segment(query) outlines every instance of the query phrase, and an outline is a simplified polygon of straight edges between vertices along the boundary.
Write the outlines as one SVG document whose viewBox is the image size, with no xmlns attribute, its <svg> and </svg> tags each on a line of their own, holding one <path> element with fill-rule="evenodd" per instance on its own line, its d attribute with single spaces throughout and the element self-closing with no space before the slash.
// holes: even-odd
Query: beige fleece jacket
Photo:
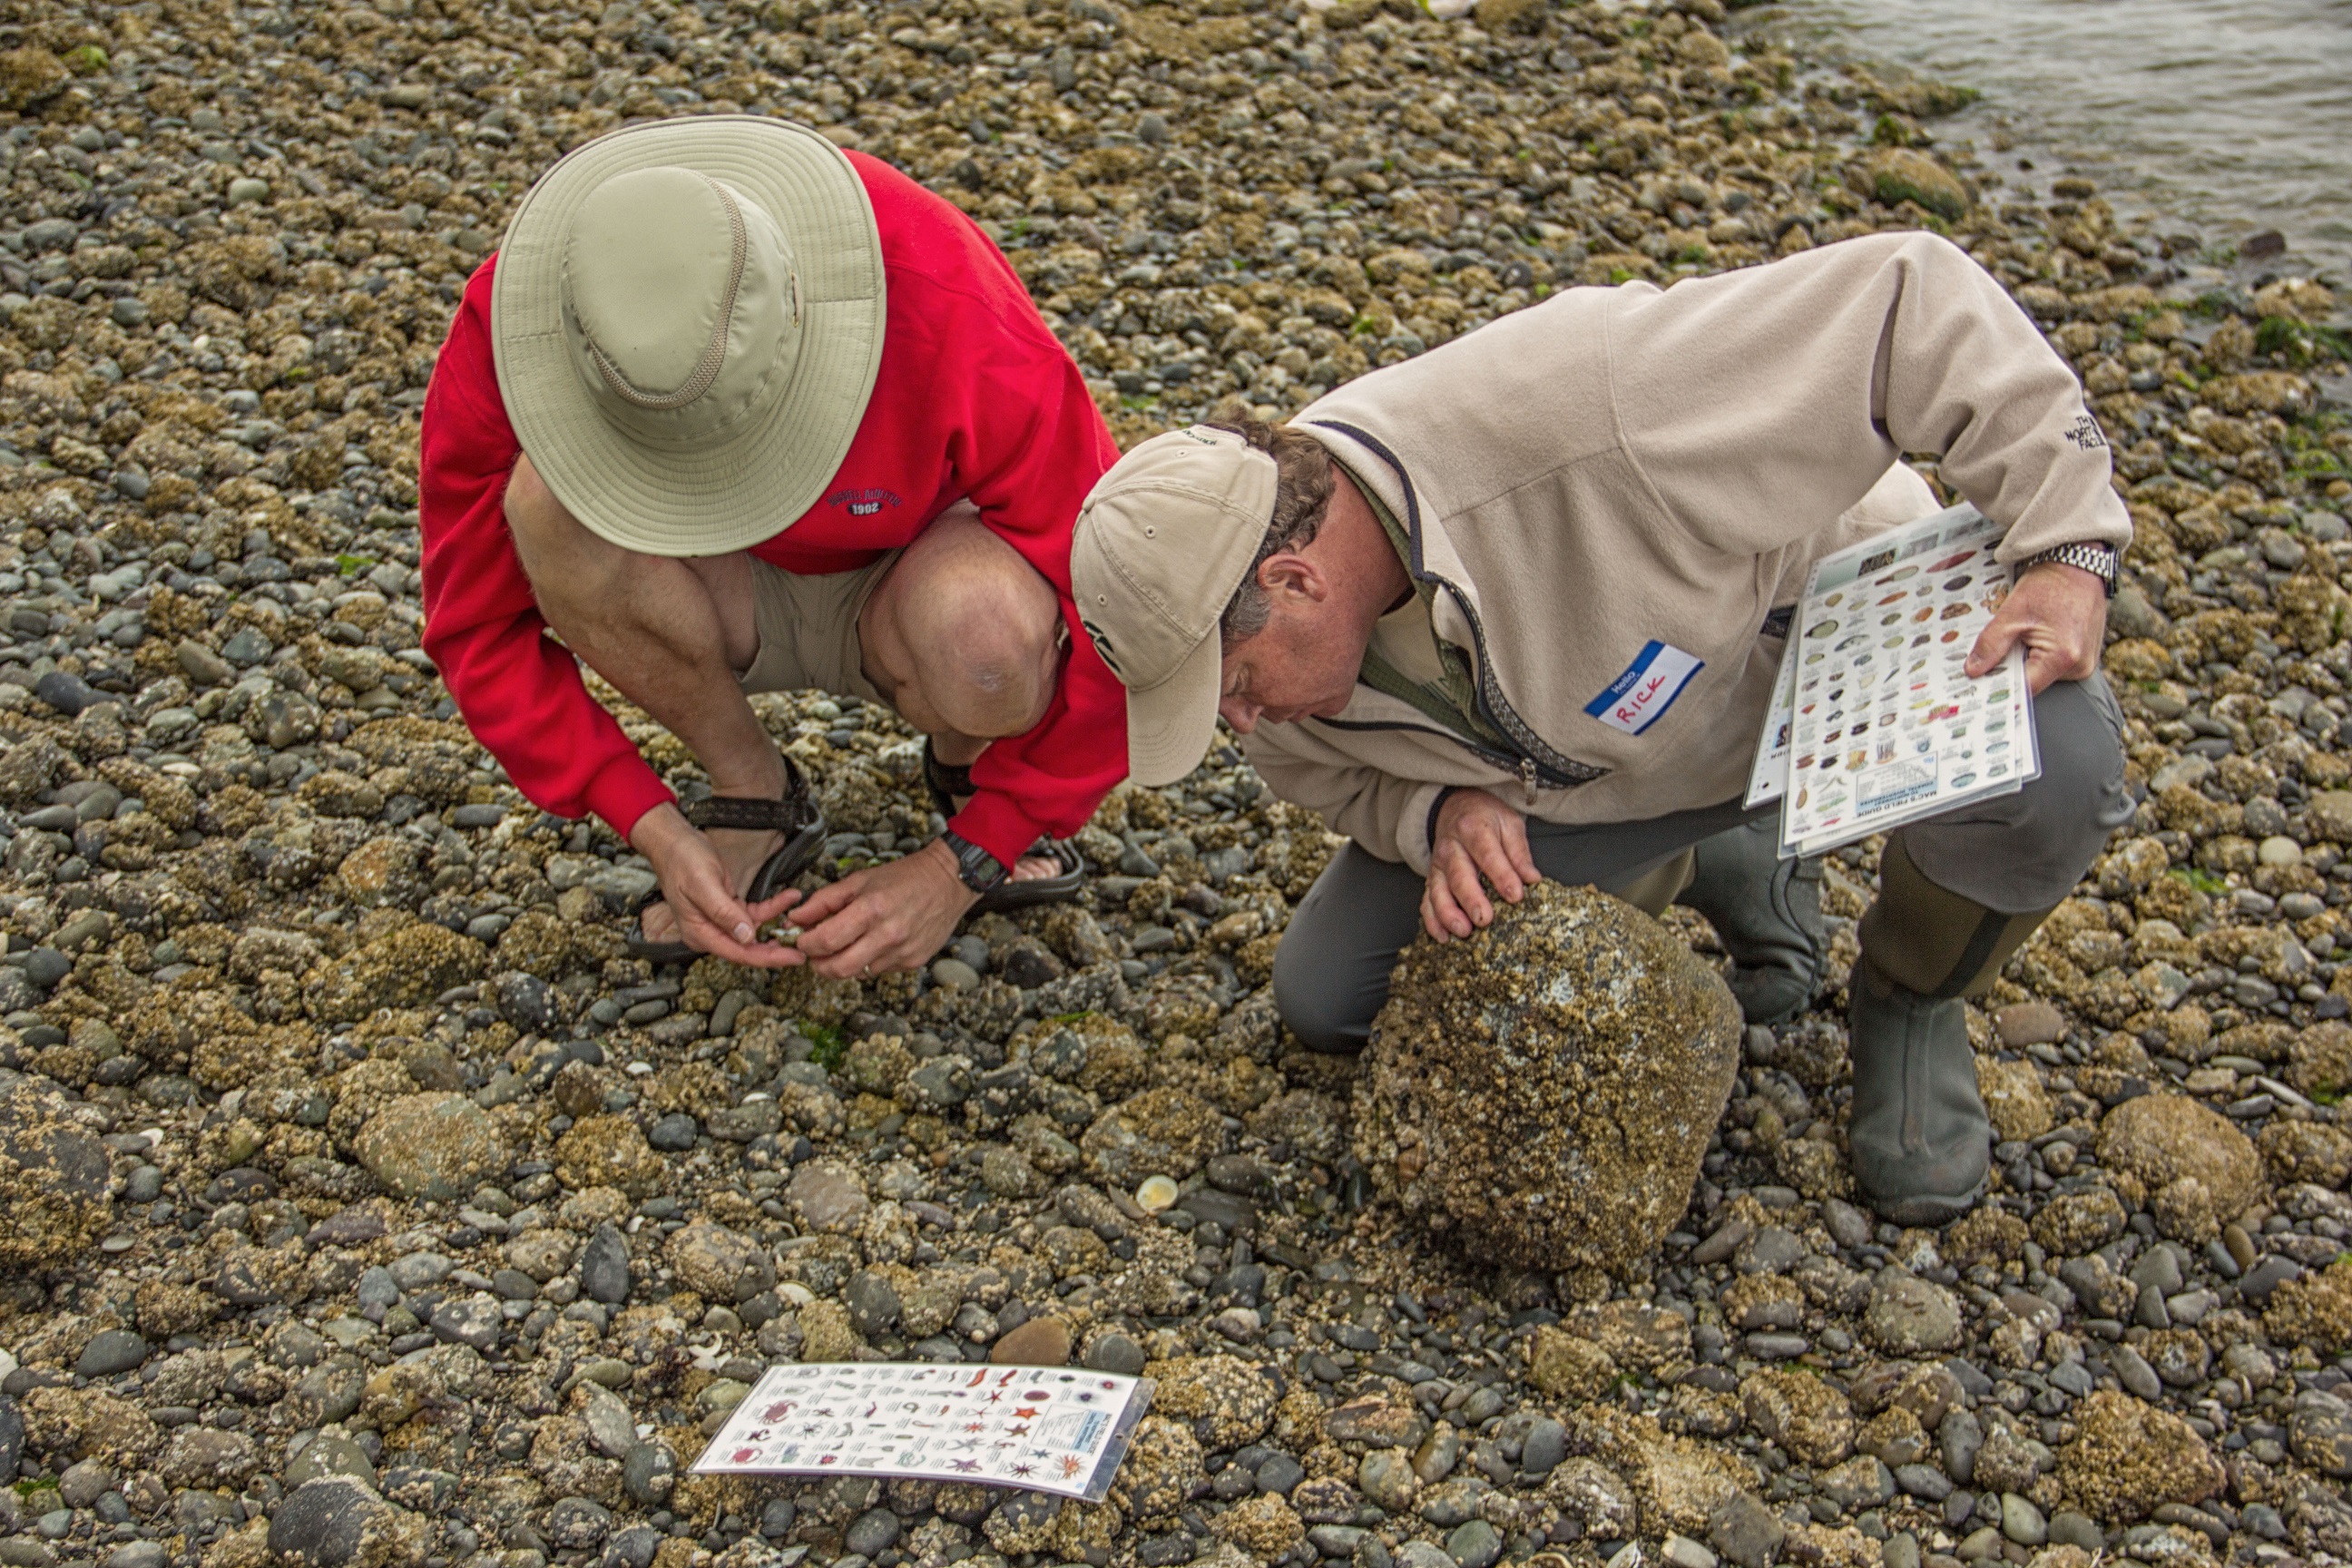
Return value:
<svg viewBox="0 0 2352 1568">
<path fill-rule="evenodd" d="M 1517 737 L 1516 754 L 1475 751 L 1405 703 L 1362 686 L 1337 718 L 1260 726 L 1244 751 L 1276 795 L 1310 808 L 1374 854 L 1426 870 L 1428 811 L 1445 785 L 1485 787 L 1546 822 L 1637 821 L 1731 799 L 1743 790 L 1783 644 L 1763 629 L 1772 609 L 1792 605 L 1815 558 L 1935 506 L 1925 481 L 1899 462 L 1903 452 L 1940 455 L 1942 477 L 2008 531 L 2000 556 L 2011 563 L 2065 542 L 2128 542 L 2129 516 L 2110 485 L 2110 453 L 2071 370 L 1994 279 L 1948 240 L 1916 233 L 1860 237 L 1757 268 L 1674 285 L 1574 289 L 1410 361 L 1360 377 L 1310 405 L 1296 420 L 1404 521 L 1436 594 L 1435 630 L 1474 655 L 1489 715 Z M 1652 701 L 1636 720 L 1601 698 L 1629 678 Z"/>
</svg>

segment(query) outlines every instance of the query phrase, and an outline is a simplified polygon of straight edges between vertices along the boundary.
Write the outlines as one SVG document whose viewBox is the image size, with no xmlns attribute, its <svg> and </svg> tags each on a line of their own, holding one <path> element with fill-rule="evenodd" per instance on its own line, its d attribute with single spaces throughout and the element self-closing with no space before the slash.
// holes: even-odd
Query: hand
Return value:
<svg viewBox="0 0 2352 1568">
<path fill-rule="evenodd" d="M 1439 810 L 1422 910 L 1425 930 L 1440 944 L 1491 924 L 1495 910 L 1481 881 L 1482 876 L 1507 902 L 1519 902 L 1528 888 L 1543 879 L 1533 862 L 1523 815 L 1484 789 L 1461 789 L 1448 796 Z"/>
<path fill-rule="evenodd" d="M 2012 647 L 2021 644 L 2026 648 L 2025 669 L 2031 693 L 2037 695 L 2056 681 L 2085 679 L 2099 669 L 2106 617 L 2106 585 L 2097 574 L 2063 563 L 2046 563 L 2024 573 L 1977 641 L 1964 667 L 1969 677 L 1981 677 L 1996 668 Z"/>
<path fill-rule="evenodd" d="M 979 896 L 962 884 L 953 857 L 942 840 L 935 839 L 916 853 L 858 872 L 817 890 L 801 908 L 798 947 L 819 973 L 834 978 L 856 978 L 885 972 L 918 968 L 936 954 Z"/>
<path fill-rule="evenodd" d="M 630 843 L 648 859 L 659 880 L 663 900 L 677 922 L 680 938 L 700 951 L 753 967 L 786 967 L 803 963 L 802 954 L 778 942 L 754 941 L 759 927 L 797 903 L 803 895 L 791 889 L 763 902 L 747 905 L 735 892 L 732 874 L 707 837 L 687 822 L 676 805 L 666 803 L 645 814 L 630 833 Z"/>
</svg>

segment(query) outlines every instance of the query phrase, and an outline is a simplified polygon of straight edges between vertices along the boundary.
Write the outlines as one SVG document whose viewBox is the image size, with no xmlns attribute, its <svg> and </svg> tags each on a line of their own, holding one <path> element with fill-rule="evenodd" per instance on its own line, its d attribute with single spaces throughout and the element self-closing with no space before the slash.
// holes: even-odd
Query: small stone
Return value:
<svg viewBox="0 0 2352 1568">
<path fill-rule="evenodd" d="M 247 176 L 232 179 L 226 188 L 226 204 L 232 207 L 268 201 L 271 188 L 266 181 Z"/>
<path fill-rule="evenodd" d="M 997 1339 L 991 1347 L 989 1358 L 992 1363 L 1009 1365 L 1059 1366 L 1067 1364 L 1071 1345 L 1069 1324 L 1058 1317 L 1044 1316 L 1031 1319 Z"/>
<path fill-rule="evenodd" d="M 1565 1458 L 1567 1442 L 1566 1427 L 1559 1421 L 1548 1415 L 1538 1419 L 1528 1429 L 1524 1440 L 1520 1466 L 1522 1473 L 1538 1481 L 1548 1477 Z"/>
<path fill-rule="evenodd" d="M 1717 1568 L 1717 1559 L 1715 1552 L 1698 1542 L 1675 1532 L 1669 1532 L 1664 1542 L 1661 1553 L 1663 1561 L 1671 1568 Z"/>
<path fill-rule="evenodd" d="M 2031 1045 L 2054 1043 L 2064 1038 L 2064 1016 L 2050 1003 L 2037 999 L 2004 1006 L 1994 1016 L 1995 1029 L 2004 1046 L 2015 1051 Z"/>
<path fill-rule="evenodd" d="M 339 1568 L 360 1559 L 363 1542 L 373 1538 L 382 1550 L 405 1535 L 424 1536 L 418 1524 L 384 1502 L 373 1490 L 353 1477 L 337 1475 L 309 1480 L 289 1494 L 272 1513 L 268 1534 L 268 1546 L 275 1556 L 298 1558 L 310 1568 Z M 422 1539 L 416 1542 L 416 1555 L 422 1556 Z"/>
<path fill-rule="evenodd" d="M 2289 1424 L 2289 1444 L 2296 1457 L 2321 1473 L 2340 1480 L 2352 1477 L 2352 1406 L 2329 1394 L 2308 1390 L 2297 1396 Z"/>
<path fill-rule="evenodd" d="M 849 1552 L 872 1559 L 892 1547 L 899 1540 L 901 1526 L 897 1515 L 887 1508 L 875 1508 L 861 1515 L 852 1522 L 844 1538 L 844 1543 Z"/>
<path fill-rule="evenodd" d="M 1140 1375 L 1148 1363 L 1148 1356 L 1139 1345 L 1127 1334 L 1115 1331 L 1100 1335 L 1090 1342 L 1083 1362 L 1088 1369 L 1127 1376 Z"/>
<path fill-rule="evenodd" d="M 1707 1539 L 1716 1551 L 1738 1568 L 1767 1568 L 1778 1557 L 1787 1533 L 1784 1523 L 1751 1493 L 1737 1489 L 1725 1496 L 1712 1510 L 1707 1520 Z"/>
<path fill-rule="evenodd" d="M 579 1270 L 581 1293 L 590 1300 L 610 1305 L 623 1304 L 628 1298 L 631 1282 L 630 1257 L 625 1239 L 617 1227 L 608 1221 L 599 1224 L 583 1248 Z"/>
<path fill-rule="evenodd" d="M 629 1450 L 623 1462 L 622 1486 L 632 1500 L 647 1508 L 657 1507 L 667 1501 L 676 1482 L 677 1462 L 667 1447 L 658 1443 L 639 1442 Z"/>
<path fill-rule="evenodd" d="M 146 1360 L 151 1351 L 147 1341 L 135 1331 L 116 1329 L 103 1331 L 93 1336 L 76 1363 L 75 1371 L 78 1375 L 91 1378 L 107 1377 L 135 1369 Z"/>
<path fill-rule="evenodd" d="M 1880 1272 L 1864 1313 L 1863 1334 L 1876 1348 L 1890 1355 L 1914 1356 L 1957 1347 L 1963 1326 L 1958 1303 L 1949 1291 L 1895 1266 Z"/>
<path fill-rule="evenodd" d="M 2032 1547 L 2043 1544 L 2048 1537 L 2047 1522 L 2041 1510 L 2026 1498 L 2011 1492 L 2003 1494 L 2000 1504 L 2002 1533 L 2010 1540 L 2024 1546 Z"/>
<path fill-rule="evenodd" d="M 1490 1568 L 1502 1556 L 1503 1542 L 1494 1526 L 1484 1519 L 1474 1519 L 1456 1527 L 1447 1537 L 1445 1551 L 1458 1568 Z M 1714 1558 L 1709 1552 L 1706 1563 L 1689 1564 L 1686 1568 L 1714 1568 Z"/>
</svg>

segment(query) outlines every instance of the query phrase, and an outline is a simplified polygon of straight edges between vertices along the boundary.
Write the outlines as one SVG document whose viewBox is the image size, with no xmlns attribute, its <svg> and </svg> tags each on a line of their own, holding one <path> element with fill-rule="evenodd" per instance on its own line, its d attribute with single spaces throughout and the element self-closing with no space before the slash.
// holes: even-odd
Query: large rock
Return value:
<svg viewBox="0 0 2352 1568">
<path fill-rule="evenodd" d="M 37 1080 L 0 1069 L 0 1268 L 12 1271 L 53 1267 L 82 1257 L 103 1233 L 111 1219 L 109 1200 L 110 1161 L 105 1146 L 72 1120 L 68 1101 Z"/>
<path fill-rule="evenodd" d="M 2065 1495 L 2093 1517 L 2124 1524 L 2144 1518 L 2166 1502 L 2192 1506 L 2221 1491 L 2226 1476 L 2201 1436 L 2181 1418 L 2125 1394 L 2104 1390 L 2092 1393 L 2076 1410 L 2076 1437 L 2059 1450 L 2057 1479 Z"/>
<path fill-rule="evenodd" d="M 479 1183 L 502 1171 L 509 1157 L 506 1142 L 496 1122 L 465 1095 L 446 1091 L 399 1096 L 369 1119 L 355 1141 L 357 1159 L 394 1195 L 406 1199 L 449 1201 L 469 1194 Z"/>
<path fill-rule="evenodd" d="M 2169 1235 L 2199 1245 L 2212 1239 L 2223 1226 L 2263 1196 L 2263 1162 L 2252 1142 L 2228 1120 L 2199 1102 L 2180 1096 L 2151 1094 L 2126 1100 L 2106 1115 L 2100 1127 L 2097 1152 L 2102 1164 L 2143 1184 L 2158 1224 Z"/>
<path fill-rule="evenodd" d="M 1738 1066 L 1741 1015 L 1721 979 L 1654 921 L 1629 905 L 1591 889 L 1542 882 L 1471 940 L 1443 945 L 1419 939 L 1398 965 L 1356 1089 L 1356 1151 L 1384 1194 L 1481 1258 L 1541 1270 L 1623 1268 L 1655 1244 L 1681 1215 Z"/>
</svg>

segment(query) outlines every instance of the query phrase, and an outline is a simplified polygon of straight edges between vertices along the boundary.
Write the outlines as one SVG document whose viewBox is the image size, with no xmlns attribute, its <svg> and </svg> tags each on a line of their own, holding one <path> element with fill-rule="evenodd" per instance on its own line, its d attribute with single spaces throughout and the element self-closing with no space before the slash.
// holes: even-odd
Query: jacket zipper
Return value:
<svg viewBox="0 0 2352 1568">
<path fill-rule="evenodd" d="M 1434 583 L 1450 594 L 1470 626 L 1478 658 L 1476 700 L 1486 720 L 1519 749 L 1516 756 L 1507 759 L 1509 770 L 1518 774 L 1527 806 L 1536 805 L 1538 780 L 1548 776 L 1560 787 L 1575 787 L 1605 776 L 1611 770 L 1565 757 L 1544 743 L 1509 705 L 1495 678 L 1482 623 L 1464 595 L 1445 579 L 1421 570 L 1421 521 L 1415 488 L 1401 459 L 1370 433 L 1339 420 L 1314 422 L 1348 437 L 1386 463 L 1399 479 L 1406 507 L 1406 526 L 1415 556 L 1408 570 L 1416 580 Z M 1535 754 L 1539 750 L 1558 757 L 1568 771 L 1541 767 Z M 1486 755 L 1480 747 L 1469 746 L 1472 751 Z"/>
<path fill-rule="evenodd" d="M 1316 722 L 1328 728 L 1361 732 L 1379 731 L 1419 733 L 1449 741 L 1499 771 L 1515 775 L 1520 784 L 1526 805 L 1535 805 L 1539 787 L 1546 784 L 1565 789 L 1588 781 L 1559 778 L 1546 772 L 1533 758 L 1509 753 L 1477 745 L 1454 731 L 1436 726 L 1387 721 L 1318 719 Z"/>
</svg>

